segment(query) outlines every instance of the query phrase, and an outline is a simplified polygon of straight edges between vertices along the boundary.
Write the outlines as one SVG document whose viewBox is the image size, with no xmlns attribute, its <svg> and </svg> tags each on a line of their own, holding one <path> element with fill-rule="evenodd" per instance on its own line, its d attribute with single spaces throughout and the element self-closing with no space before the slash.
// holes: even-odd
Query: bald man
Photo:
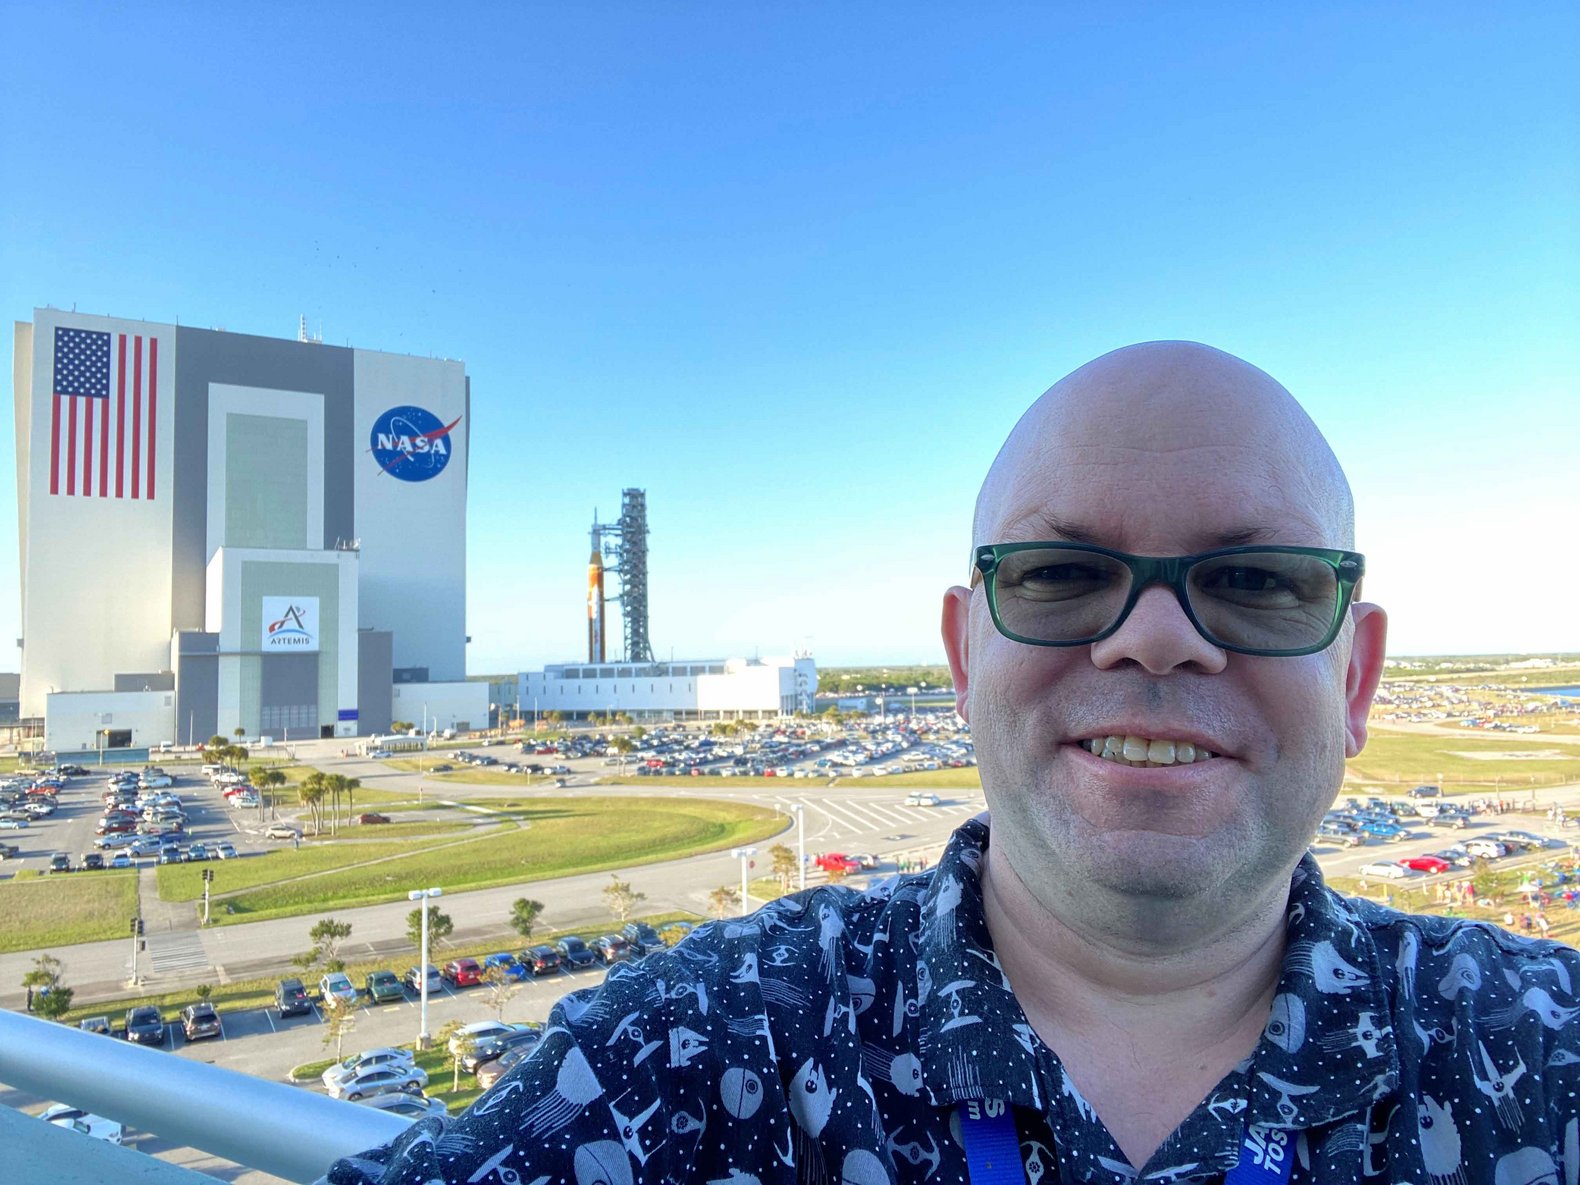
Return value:
<svg viewBox="0 0 1580 1185">
<path fill-rule="evenodd" d="M 1219 351 L 1190 343 L 1148 343 L 1109 353 L 1055 384 L 1017 423 L 983 483 L 973 522 L 971 580 L 945 593 L 942 626 L 961 715 L 971 723 L 990 813 L 959 828 L 935 868 L 857 890 L 830 885 L 776 902 L 741 922 L 718 923 L 558 1004 L 540 1046 L 457 1121 L 423 1120 L 393 1144 L 334 1165 L 334 1183 L 812 1183 L 816 1185 L 1043 1185 L 1043 1181 L 1393 1181 L 1575 1184 L 1580 1170 L 1580 956 L 1555 943 L 1520 940 L 1489 926 L 1398 913 L 1331 893 L 1305 849 L 1340 785 L 1345 757 L 1360 751 L 1385 649 L 1385 615 L 1355 598 L 1363 575 L 1347 482 L 1325 441 L 1294 399 L 1264 372 Z"/>
</svg>

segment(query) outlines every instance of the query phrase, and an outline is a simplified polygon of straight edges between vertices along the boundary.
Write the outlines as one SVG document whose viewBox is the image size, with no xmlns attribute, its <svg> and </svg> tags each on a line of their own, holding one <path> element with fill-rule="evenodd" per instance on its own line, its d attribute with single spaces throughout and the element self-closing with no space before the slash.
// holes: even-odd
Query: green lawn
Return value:
<svg viewBox="0 0 1580 1185">
<path fill-rule="evenodd" d="M 398 858 L 358 867 L 345 867 L 303 880 L 265 884 L 225 899 L 232 912 L 215 915 L 221 925 L 388 901 L 401 885 L 438 882 L 453 890 L 535 881 L 585 871 L 615 870 L 765 839 L 787 826 L 785 817 L 761 806 L 705 800 L 568 798 L 533 800 L 518 813 L 528 825 L 486 838 L 448 846 L 412 844 Z M 159 871 L 186 872 L 185 866 L 170 866 Z M 175 881 L 185 893 L 193 891 L 186 881 Z M 225 888 L 216 877 L 215 889 Z"/>
<path fill-rule="evenodd" d="M 155 870 L 160 899 L 172 901 L 196 900 L 202 897 L 202 872 L 206 869 L 215 872 L 211 892 L 218 894 L 341 869 L 351 864 L 434 849 L 435 844 L 395 840 L 385 843 L 351 844 L 321 844 L 310 842 L 295 851 L 288 845 L 265 854 L 218 862 L 161 865 Z"/>
<path fill-rule="evenodd" d="M 85 872 L 0 882 L 0 918 L 6 919 L 0 931 L 0 952 L 26 951 L 127 936 L 129 920 L 138 912 L 137 873 L 115 870 L 100 872 Z"/>
<path fill-rule="evenodd" d="M 1436 783 L 1440 774 L 1450 791 L 1455 784 L 1477 790 L 1500 787 L 1509 791 L 1580 779 L 1580 747 L 1545 743 L 1540 734 L 1517 737 L 1488 738 L 1473 734 L 1451 736 L 1396 732 L 1373 727 L 1365 750 L 1346 764 L 1348 781 L 1403 784 Z M 1542 751 L 1553 748 L 1559 756 L 1537 757 L 1508 756 Z"/>
</svg>

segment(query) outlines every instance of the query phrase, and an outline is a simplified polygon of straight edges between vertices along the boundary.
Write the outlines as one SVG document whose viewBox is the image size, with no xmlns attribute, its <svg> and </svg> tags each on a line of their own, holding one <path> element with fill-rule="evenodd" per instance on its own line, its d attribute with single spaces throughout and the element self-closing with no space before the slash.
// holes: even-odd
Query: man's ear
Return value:
<svg viewBox="0 0 1580 1185">
<path fill-rule="evenodd" d="M 968 659 L 970 606 L 972 594 L 968 588 L 956 586 L 947 590 L 943 599 L 941 628 L 943 640 L 954 685 L 956 709 L 959 716 L 969 724 L 969 664 Z"/>
<path fill-rule="evenodd" d="M 1387 620 L 1385 611 L 1375 604 L 1360 603 L 1351 607 L 1354 624 L 1346 682 L 1346 757 L 1353 757 L 1361 752 L 1367 740 L 1367 726 L 1370 707 L 1379 683 L 1385 660 Z"/>
</svg>

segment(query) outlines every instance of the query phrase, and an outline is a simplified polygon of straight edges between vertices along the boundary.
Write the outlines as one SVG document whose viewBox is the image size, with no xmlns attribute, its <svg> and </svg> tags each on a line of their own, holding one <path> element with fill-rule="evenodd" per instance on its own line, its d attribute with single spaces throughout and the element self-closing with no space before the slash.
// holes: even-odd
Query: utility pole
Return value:
<svg viewBox="0 0 1580 1185">
<path fill-rule="evenodd" d="M 132 949 L 130 985 L 134 987 L 141 985 L 138 967 L 138 956 L 144 930 L 143 920 L 139 914 L 130 918 L 130 932 L 132 939 Z"/>
</svg>

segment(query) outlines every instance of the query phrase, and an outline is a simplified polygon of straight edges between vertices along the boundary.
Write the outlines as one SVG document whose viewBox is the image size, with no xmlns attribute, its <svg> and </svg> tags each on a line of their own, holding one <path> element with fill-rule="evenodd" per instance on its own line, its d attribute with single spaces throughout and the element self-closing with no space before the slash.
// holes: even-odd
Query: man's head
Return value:
<svg viewBox="0 0 1580 1185">
<path fill-rule="evenodd" d="M 1260 657 L 1226 651 L 1199 633 L 1168 586 L 1148 586 L 1118 629 L 1095 643 L 1045 648 L 1011 640 L 994 628 L 980 579 L 946 594 L 943 625 L 961 712 L 972 726 L 994 826 L 994 843 L 1046 905 L 1099 885 L 1116 895 L 1184 900 L 1274 884 L 1287 876 L 1341 783 L 1343 758 L 1364 745 L 1366 712 L 1381 667 L 1385 619 L 1373 606 L 1353 605 L 1334 643 L 1319 653 L 1298 657 Z M 1075 371 L 1044 394 L 1018 422 L 984 481 L 973 520 L 973 546 L 1036 541 L 1083 543 L 1142 556 L 1182 556 L 1245 544 L 1343 549 L 1353 546 L 1353 511 L 1347 481 L 1321 434 L 1292 397 L 1268 375 L 1225 353 L 1194 343 L 1156 342 L 1116 350 Z M 1088 751 L 1081 743 L 1116 735 L 1189 743 L 1219 756 L 1164 768 L 1133 768 Z"/>
</svg>

